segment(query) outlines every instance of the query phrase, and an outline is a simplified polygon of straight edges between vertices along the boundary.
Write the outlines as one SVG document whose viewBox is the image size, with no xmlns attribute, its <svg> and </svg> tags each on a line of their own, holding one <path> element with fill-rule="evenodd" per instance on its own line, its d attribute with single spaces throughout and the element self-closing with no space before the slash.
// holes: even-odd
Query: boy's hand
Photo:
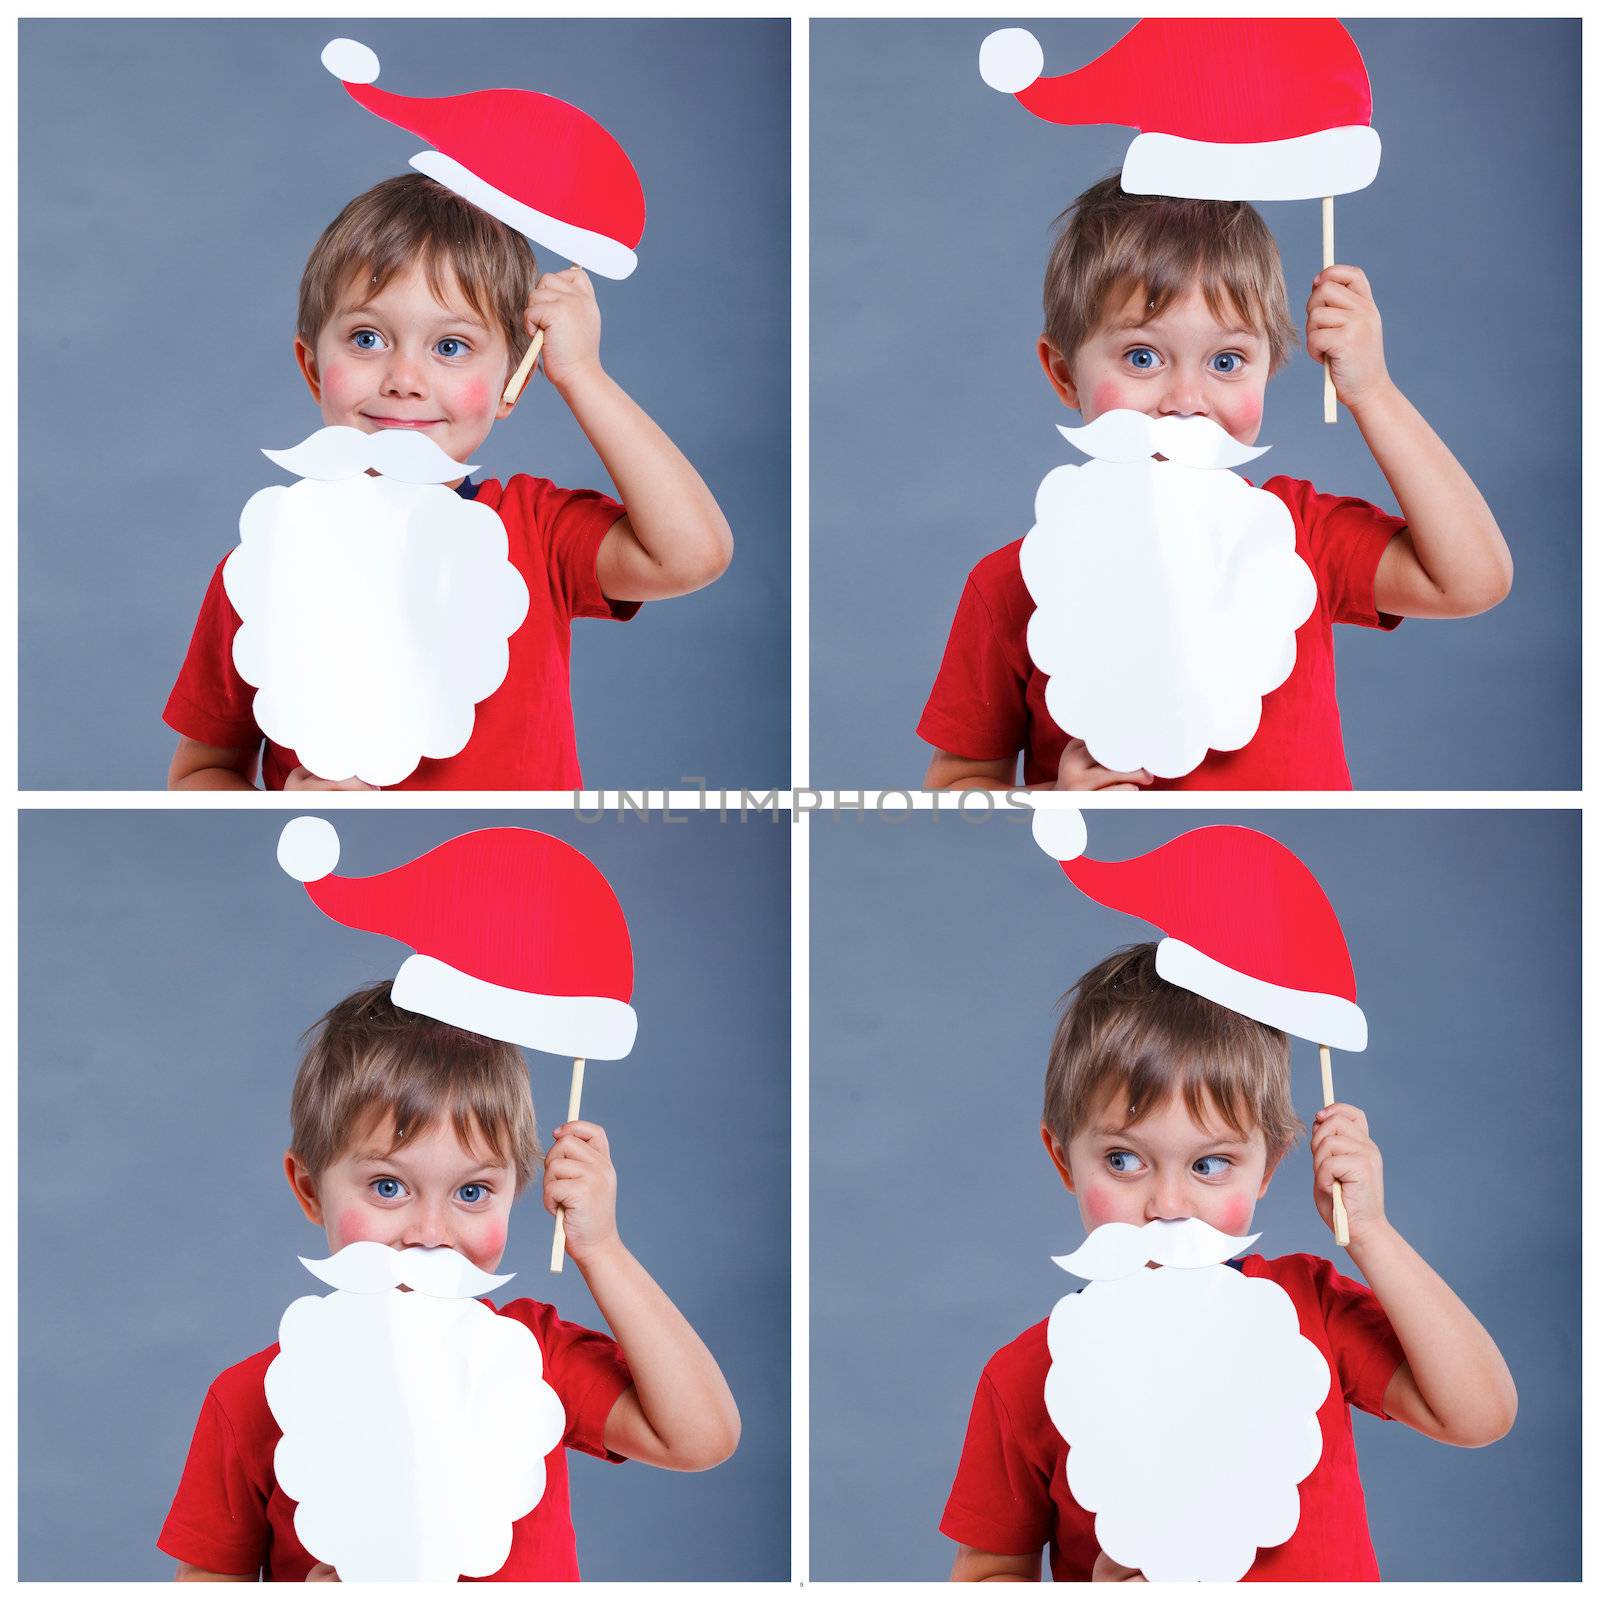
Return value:
<svg viewBox="0 0 1600 1600">
<path fill-rule="evenodd" d="M 1338 1102 L 1316 1112 L 1310 1141 L 1314 1168 L 1314 1199 L 1323 1221 L 1332 1229 L 1332 1182 L 1339 1181 L 1349 1226 L 1350 1248 L 1355 1249 L 1385 1224 L 1381 1153 L 1369 1134 L 1365 1115 L 1358 1107 Z"/>
<path fill-rule="evenodd" d="M 341 1582 L 335 1569 L 330 1564 L 318 1562 L 309 1570 L 304 1581 L 309 1582 Z"/>
<path fill-rule="evenodd" d="M 618 1239 L 615 1217 L 616 1175 L 610 1158 L 607 1136 L 598 1124 L 578 1119 L 558 1127 L 544 1164 L 543 1205 L 553 1216 L 558 1206 L 565 1210 L 565 1249 L 578 1264 Z"/>
<path fill-rule="evenodd" d="M 352 791 L 373 791 L 377 787 L 354 777 L 336 782 L 319 778 L 302 765 L 293 769 L 285 779 L 285 790 Z"/>
<path fill-rule="evenodd" d="M 1381 318 L 1365 273 L 1359 267 L 1336 264 L 1322 270 L 1315 278 L 1308 302 L 1305 342 L 1308 353 L 1329 367 L 1338 399 L 1353 412 L 1391 386 L 1383 351 Z"/>
<path fill-rule="evenodd" d="M 525 315 L 525 327 L 530 337 L 541 328 L 546 336 L 540 359 L 547 379 L 559 389 L 587 372 L 599 370 L 600 314 L 591 281 L 581 267 L 573 266 L 562 272 L 542 274 L 528 302 Z"/>
<path fill-rule="evenodd" d="M 1115 1562 L 1102 1551 L 1097 1554 L 1091 1577 L 1092 1582 L 1143 1582 L 1147 1581 L 1139 1570 L 1123 1566 Z"/>
<path fill-rule="evenodd" d="M 1097 764 L 1089 753 L 1083 739 L 1070 738 L 1060 759 L 1055 787 L 1062 790 L 1137 790 L 1153 782 L 1152 774 L 1142 768 L 1131 772 L 1117 772 Z"/>
</svg>

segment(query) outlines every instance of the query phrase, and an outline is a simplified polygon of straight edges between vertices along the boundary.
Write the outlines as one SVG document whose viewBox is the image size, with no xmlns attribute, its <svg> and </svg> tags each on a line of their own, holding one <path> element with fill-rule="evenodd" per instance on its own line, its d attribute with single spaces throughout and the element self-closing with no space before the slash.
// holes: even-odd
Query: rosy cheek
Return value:
<svg viewBox="0 0 1600 1600">
<path fill-rule="evenodd" d="M 1243 1234 L 1247 1230 L 1253 1214 L 1253 1204 L 1248 1198 L 1242 1197 L 1231 1197 L 1224 1203 L 1219 1224 L 1221 1231 L 1235 1235 Z"/>
<path fill-rule="evenodd" d="M 480 380 L 471 380 L 464 384 L 459 392 L 459 402 L 463 409 L 474 413 L 486 410 L 490 405 L 490 391 L 487 385 Z"/>
<path fill-rule="evenodd" d="M 356 401 L 363 397 L 363 388 L 354 369 L 334 359 L 321 368 L 323 390 L 323 406 L 325 410 L 341 411 L 349 409 Z"/>
<path fill-rule="evenodd" d="M 341 1209 L 333 1219 L 334 1236 L 339 1248 L 354 1242 L 372 1240 L 387 1242 L 382 1224 L 382 1214 L 360 1206 Z"/>
<path fill-rule="evenodd" d="M 1124 1197 L 1114 1185 L 1091 1183 L 1080 1185 L 1079 1193 L 1080 1211 L 1087 1227 L 1091 1230 L 1108 1222 L 1128 1219 L 1122 1215 Z"/>
<path fill-rule="evenodd" d="M 459 1236 L 459 1246 L 462 1252 L 477 1264 L 491 1270 L 504 1252 L 508 1231 L 506 1219 L 496 1216 L 463 1228 Z"/>
<path fill-rule="evenodd" d="M 1230 431 L 1237 437 L 1259 428 L 1264 410 L 1264 401 L 1259 395 L 1240 399 L 1237 404 L 1229 408 Z"/>
<path fill-rule="evenodd" d="M 1106 379 L 1095 385 L 1091 395 L 1091 403 L 1095 418 L 1112 410 L 1127 408 L 1128 404 L 1124 396 L 1122 385 L 1114 379 Z"/>
</svg>

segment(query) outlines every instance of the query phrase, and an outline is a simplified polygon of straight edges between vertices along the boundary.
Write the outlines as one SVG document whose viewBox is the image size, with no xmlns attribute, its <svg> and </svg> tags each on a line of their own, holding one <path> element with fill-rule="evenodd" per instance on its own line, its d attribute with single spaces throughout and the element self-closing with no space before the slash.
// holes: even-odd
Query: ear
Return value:
<svg viewBox="0 0 1600 1600">
<path fill-rule="evenodd" d="M 307 1219 L 316 1226 L 324 1226 L 323 1212 L 316 1190 L 316 1182 L 313 1176 L 293 1152 L 289 1151 L 285 1154 L 284 1163 L 286 1177 L 295 1197 Z"/>
<path fill-rule="evenodd" d="M 1040 1130 L 1042 1142 L 1065 1187 L 1069 1193 L 1075 1193 L 1075 1188 L 1068 1164 L 1066 1154 L 1059 1142 L 1045 1124 L 1041 1123 Z"/>
<path fill-rule="evenodd" d="M 1079 396 L 1066 359 L 1047 338 L 1041 336 L 1037 348 L 1040 361 L 1048 381 L 1060 400 L 1069 408 L 1081 411 Z"/>
<path fill-rule="evenodd" d="M 301 335 L 297 334 L 294 341 L 294 351 L 297 364 L 310 390 L 314 403 L 320 406 L 322 388 L 314 350 Z"/>
<path fill-rule="evenodd" d="M 1257 1201 L 1265 1197 L 1267 1193 L 1272 1180 L 1285 1152 L 1280 1151 L 1275 1154 L 1269 1156 L 1261 1184 L 1257 1196 Z"/>
</svg>

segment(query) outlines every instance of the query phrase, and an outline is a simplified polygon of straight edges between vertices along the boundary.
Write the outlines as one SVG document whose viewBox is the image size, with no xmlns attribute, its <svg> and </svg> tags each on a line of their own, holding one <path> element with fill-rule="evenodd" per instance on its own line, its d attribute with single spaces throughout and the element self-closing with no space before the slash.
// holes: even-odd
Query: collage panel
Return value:
<svg viewBox="0 0 1600 1600">
<path fill-rule="evenodd" d="M 160 1581 L 187 1567 L 292 1580 L 345 1557 L 351 1579 L 467 1573 L 611 1580 L 789 1580 L 790 1290 L 788 828 L 695 817 L 347 810 L 334 817 L 150 811 L 32 811 L 21 819 L 20 1577 L 35 1581 Z M 585 1052 L 578 1122 L 570 1128 L 575 1056 Z M 562 1199 L 562 1250 L 540 1195 Z"/>
<path fill-rule="evenodd" d="M 23 787 L 51 790 L 333 785 L 476 790 L 785 785 L 789 778 L 789 23 L 787 19 L 27 20 L 20 25 L 19 286 L 27 383 L 20 446 L 34 465 L 21 487 L 20 772 Z"/>
<path fill-rule="evenodd" d="M 1228 1546 L 1242 1563 L 1212 1577 L 1576 1581 L 1581 1572 L 1579 817 L 1563 811 L 1244 811 L 1228 808 L 1147 816 L 1100 809 L 1034 843 L 1026 812 L 812 818 L 812 1337 L 811 1578 L 822 1583 L 1011 1574 L 1087 1580 L 1103 1553 L 1129 1567 L 1163 1555 L 1160 1530 L 1186 1530 L 1185 1561 Z M 1295 1303 L 1278 1314 L 1325 1355 L 1320 1402 L 1275 1389 L 1260 1329 L 1230 1319 L 1228 1260 L 1247 1278 L 1273 1277 Z M 1115 1249 L 1116 1223 L 1179 1225 L 1168 1266 L 1142 1272 L 1150 1230 Z M 1336 1244 L 1330 1190 L 1314 1172 L 1312 1143 L 1341 1179 L 1350 1248 Z M 1327 1132 L 1318 1043 L 1329 1043 L 1337 1129 Z M 1231 1082 L 1242 1136 L 1216 1110 Z M 1420 1411 L 1400 1360 L 1441 1414 Z M 881 1470 L 881 1439 L 895 1440 L 895 1471 Z M 1293 1141 L 1269 1170 L 1267 1139 Z M 1176 1286 L 1211 1279 L 1197 1304 Z M 1082 979 L 1076 1022 L 1062 1004 Z"/>
<path fill-rule="evenodd" d="M 1580 357 L 1570 313 L 1581 302 L 1580 23 L 1575 19 L 1358 19 L 816 19 L 811 28 L 813 782 L 821 787 L 1103 787 L 1115 779 L 1149 789 L 1573 789 L 1580 785 Z M 1346 172 L 1314 160 L 1315 140 L 1358 136 L 1377 169 Z M 1325 421 L 1323 346 L 1338 393 L 1334 426 Z M 1186 182 L 1161 156 L 1176 149 L 1198 163 Z M 1489 98 L 1518 114 L 1484 118 Z"/>
</svg>

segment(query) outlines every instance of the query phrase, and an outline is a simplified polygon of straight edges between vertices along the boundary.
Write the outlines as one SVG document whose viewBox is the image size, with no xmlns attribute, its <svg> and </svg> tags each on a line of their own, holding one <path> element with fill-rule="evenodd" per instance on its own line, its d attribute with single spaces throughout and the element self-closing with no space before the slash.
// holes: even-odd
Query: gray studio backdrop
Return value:
<svg viewBox="0 0 1600 1600">
<path fill-rule="evenodd" d="M 300 1215 L 280 1171 L 298 1035 L 332 1003 L 365 982 L 394 975 L 405 947 L 332 923 L 274 863 L 282 813 L 30 813 L 22 824 L 20 1135 L 20 1576 L 33 1580 L 168 1579 L 174 1564 L 155 1547 L 206 1388 L 220 1370 L 271 1343 L 284 1307 L 317 1287 L 295 1260 L 325 1243 Z M 691 1320 L 721 1362 L 743 1414 L 743 1439 L 733 1459 L 707 1474 L 681 1474 L 569 1455 L 580 1561 L 587 1579 L 789 1579 L 789 1317 L 788 832 L 780 823 L 610 816 L 586 825 L 567 813 L 344 813 L 336 814 L 345 874 L 382 872 L 473 826 L 531 825 L 575 843 L 606 873 L 625 907 L 635 950 L 639 1041 L 626 1061 L 590 1064 L 582 1110 L 607 1128 L 618 1172 L 621 1235 Z M 580 1324 L 604 1326 L 578 1270 L 549 1273 L 550 1220 L 531 1191 L 515 1209 L 504 1269 L 518 1274 L 506 1293 L 546 1299 Z M 571 1062 L 530 1053 L 535 1100 L 546 1128 L 564 1119 Z"/>
<path fill-rule="evenodd" d="M 573 696 L 580 755 L 590 786 L 783 784 L 788 779 L 789 457 L 789 24 L 785 21 L 27 21 L 20 38 L 21 487 L 20 773 L 25 788 L 160 788 L 177 738 L 160 720 L 212 568 L 236 541 L 239 512 L 252 492 L 283 477 L 258 452 L 298 441 L 321 424 L 291 354 L 298 277 L 315 237 L 351 197 L 406 166 L 423 142 L 358 107 L 318 62 L 323 44 L 343 33 L 376 49 L 384 87 L 432 97 L 505 84 L 553 92 L 595 114 L 632 155 L 649 207 L 637 273 L 621 284 L 597 278 L 605 366 L 694 461 L 726 512 L 738 545 L 732 568 L 706 592 L 648 606 L 628 625 L 580 620 L 573 629 Z M 497 425 L 478 457 L 487 476 L 526 471 L 569 486 L 614 487 L 569 411 L 539 375 L 515 415 Z"/>
<path fill-rule="evenodd" d="M 1054 429 L 1077 420 L 1050 393 L 1034 355 L 1051 222 L 1081 190 L 1119 165 L 1132 130 L 1048 125 L 980 81 L 978 45 L 1005 21 L 814 23 L 811 32 L 812 162 L 812 782 L 824 786 L 919 784 L 931 752 L 915 734 L 966 575 L 978 558 L 1028 532 L 1037 484 L 1055 464 L 1079 460 Z M 1484 618 L 1459 622 L 1408 621 L 1393 635 L 1338 628 L 1339 697 L 1353 781 L 1360 788 L 1576 788 L 1579 783 L 1579 22 L 1351 20 L 1348 25 L 1368 64 L 1384 160 L 1373 185 L 1336 202 L 1337 257 L 1364 266 L 1374 285 L 1392 374 L 1466 466 L 1496 512 L 1517 564 L 1512 596 Z M 1322 423 L 1321 370 L 1300 351 L 1269 387 L 1260 466 L 1395 509 L 1392 495 L 1346 412 L 1333 427 Z M 1261 207 L 1280 244 L 1297 327 L 1322 253 L 1316 201 Z M 1049 73 L 1069 72 L 1125 33 L 1129 20 L 1032 20 Z"/>
<path fill-rule="evenodd" d="M 982 1365 L 995 1350 L 1044 1317 L 1072 1283 L 1050 1260 L 1082 1239 L 1077 1209 L 1048 1163 L 1037 1132 L 1055 1000 L 1099 957 L 1154 932 L 1081 896 L 1014 818 L 971 824 L 922 812 L 905 822 L 817 813 L 812 825 L 812 1579 L 943 1578 L 956 1548 L 937 1531 Z M 1521 1393 L 1513 1432 L 1484 1451 L 1456 1450 L 1357 1412 L 1355 1430 L 1374 1545 L 1387 1580 L 1580 1578 L 1579 818 L 1573 813 L 1271 812 L 1142 815 L 1089 811 L 1089 854 L 1123 860 L 1207 821 L 1238 821 L 1276 835 L 1313 869 L 1338 908 L 1372 1037 L 1365 1054 L 1334 1053 L 1335 1094 L 1364 1108 L 1384 1157 L 1387 1208 L 1395 1223 L 1473 1309 L 1503 1349 Z M 1288 1158 L 1254 1217 L 1264 1253 L 1316 1252 L 1357 1276 L 1315 1213 L 1304 1142 Z M 1295 1108 L 1308 1121 L 1322 1101 L 1315 1047 L 1294 1044 Z"/>
</svg>

